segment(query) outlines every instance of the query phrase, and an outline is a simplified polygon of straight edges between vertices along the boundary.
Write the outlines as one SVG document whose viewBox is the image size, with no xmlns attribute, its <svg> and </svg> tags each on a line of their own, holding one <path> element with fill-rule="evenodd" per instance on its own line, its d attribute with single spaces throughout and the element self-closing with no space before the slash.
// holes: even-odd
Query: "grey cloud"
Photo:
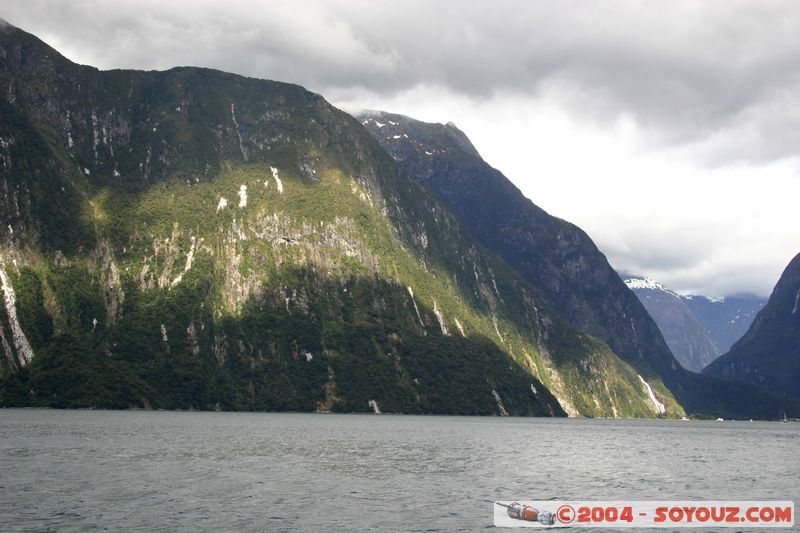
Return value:
<svg viewBox="0 0 800 533">
<path fill-rule="evenodd" d="M 703 262 L 718 250 L 712 235 L 699 232 L 695 234 L 688 234 L 684 232 L 667 232 L 647 234 L 646 231 L 629 231 L 620 239 L 616 240 L 600 237 L 598 241 L 604 251 L 613 261 L 615 268 L 634 275 L 649 274 L 653 272 L 695 272 L 701 269 Z"/>
<path fill-rule="evenodd" d="M 648 276 L 658 280 L 673 288 L 698 294 L 717 296 L 726 296 L 739 293 L 750 293 L 765 297 L 769 296 L 782 270 L 791 258 L 777 250 L 764 250 L 759 254 L 749 254 L 746 250 L 747 243 L 735 243 L 719 244 L 719 237 L 698 235 L 693 237 L 670 234 L 647 236 L 634 234 L 625 238 L 625 245 L 599 239 L 598 243 L 618 271 L 631 275 Z"/>
<path fill-rule="evenodd" d="M 800 5 L 790 2 L 532 2 L 490 1 L 394 2 L 351 0 L 336 2 L 167 2 L 159 1 L 129 2 L 9 0 L 5 9 L 8 20 L 61 45 L 77 59 L 104 67 L 164 68 L 189 64 L 209 66 L 244 74 L 300 83 L 324 94 L 357 88 L 388 96 L 421 84 L 442 86 L 453 92 L 481 99 L 505 91 L 536 96 L 548 92 L 570 110 L 601 122 L 626 113 L 636 118 L 654 147 L 695 144 L 698 157 L 713 165 L 734 161 L 762 161 L 791 156 L 800 139 L 799 119 L 772 112 L 782 98 L 796 101 L 800 82 Z"/>
</svg>

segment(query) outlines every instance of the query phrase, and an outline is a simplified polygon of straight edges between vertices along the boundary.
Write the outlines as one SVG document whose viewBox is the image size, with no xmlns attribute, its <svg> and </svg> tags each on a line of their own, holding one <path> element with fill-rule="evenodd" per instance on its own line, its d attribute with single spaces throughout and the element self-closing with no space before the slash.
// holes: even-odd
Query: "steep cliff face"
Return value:
<svg viewBox="0 0 800 533">
<path fill-rule="evenodd" d="M 726 353 L 706 368 L 703 373 L 729 378 L 748 380 L 770 390 L 800 399 L 800 253 L 789 263 L 775 287 L 767 303 L 756 317 L 747 333 Z"/>
<path fill-rule="evenodd" d="M 433 191 L 466 225 L 478 241 L 497 253 L 530 282 L 567 318 L 590 333 L 604 339 L 614 351 L 630 361 L 639 361 L 642 369 L 665 372 L 677 365 L 660 335 L 659 330 L 635 296 L 630 292 L 591 240 L 580 228 L 550 215 L 531 202 L 501 173 L 487 164 L 455 125 L 427 124 L 403 116 L 384 113 L 372 114 L 368 112 L 359 118 L 375 137 L 418 182 Z"/>
<path fill-rule="evenodd" d="M 718 413 L 724 416 L 777 416 L 782 400 L 745 384 L 734 384 L 702 377 L 687 371 L 675 360 L 655 323 L 637 298 L 626 286 L 588 236 L 580 228 L 550 215 L 529 200 L 501 173 L 484 162 L 465 135 L 452 124 L 428 124 L 397 114 L 369 111 L 358 115 L 359 120 L 406 171 L 447 205 L 479 242 L 497 254 L 538 290 L 547 301 L 570 322 L 606 342 L 613 351 L 645 377 L 664 383 L 689 412 Z"/>
<path fill-rule="evenodd" d="M 475 243 L 452 213 L 405 175 L 359 123 L 301 87 L 188 67 L 163 72 L 101 71 L 73 64 L 29 34 L 7 25 L 0 30 L 0 149 L 2 269 L 0 404 L 25 405 L 360 411 L 535 415 L 650 416 L 684 412 L 663 385 L 619 359 L 605 344 L 569 325 L 507 265 Z"/>
</svg>

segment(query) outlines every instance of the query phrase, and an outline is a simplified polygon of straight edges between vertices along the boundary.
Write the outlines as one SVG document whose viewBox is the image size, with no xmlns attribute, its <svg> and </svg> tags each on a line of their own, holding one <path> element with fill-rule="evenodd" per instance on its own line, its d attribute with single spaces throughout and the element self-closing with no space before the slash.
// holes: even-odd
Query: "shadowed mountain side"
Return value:
<svg viewBox="0 0 800 533">
<path fill-rule="evenodd" d="M 285 275 L 303 279 L 312 291 L 304 302 L 290 302 L 288 308 L 279 287 L 265 287 L 245 304 L 239 313 L 215 320 L 206 302 L 213 293 L 205 275 L 213 266 L 205 261 L 188 272 L 185 280 L 171 292 L 151 294 L 128 288 L 122 325 L 92 328 L 91 312 L 80 313 L 71 332 L 57 335 L 31 327 L 26 328 L 37 356 L 31 364 L 10 378 L 0 390 L 0 400 L 5 405 L 76 407 L 372 412 L 371 399 L 382 412 L 488 415 L 499 414 L 549 416 L 564 414 L 559 405 L 546 388 L 486 338 L 394 333 L 413 328 L 413 313 L 405 287 L 366 278 L 324 280 L 308 270 L 293 269 Z M 384 303 L 380 309 L 362 310 L 356 303 L 366 295 Z M 46 328 L 46 310 L 25 307 L 24 312 Z M 103 312 L 103 303 L 97 299 L 83 304 L 85 311 Z M 36 283 L 35 273 L 24 271 L 20 285 Z M 420 315 L 429 317 L 433 311 L 420 305 Z M 91 295 L 91 290 L 78 290 L 76 296 Z"/>
<path fill-rule="evenodd" d="M 715 361 L 704 370 L 706 374 L 750 381 L 770 390 L 800 399 L 800 253 L 787 266 L 776 285 L 767 303 L 756 317 L 747 333 L 733 346 L 729 352 Z"/>
<path fill-rule="evenodd" d="M 605 341 L 613 351 L 646 378 L 662 380 L 689 413 L 717 413 L 724 417 L 749 416 L 754 407 L 741 401 L 742 395 L 761 405 L 757 410 L 776 418 L 785 401 L 765 392 L 760 398 L 756 389 L 724 382 L 714 382 L 685 370 L 675 359 L 666 344 L 658 327 L 637 298 L 626 286 L 585 232 L 574 225 L 550 215 L 527 199 L 504 175 L 484 162 L 465 135 L 451 123 L 446 125 L 425 123 L 400 115 L 376 111 L 367 111 L 357 115 L 359 119 L 405 171 L 434 194 L 453 211 L 480 243 L 496 253 L 537 289 L 560 314 L 585 331 Z"/>
</svg>

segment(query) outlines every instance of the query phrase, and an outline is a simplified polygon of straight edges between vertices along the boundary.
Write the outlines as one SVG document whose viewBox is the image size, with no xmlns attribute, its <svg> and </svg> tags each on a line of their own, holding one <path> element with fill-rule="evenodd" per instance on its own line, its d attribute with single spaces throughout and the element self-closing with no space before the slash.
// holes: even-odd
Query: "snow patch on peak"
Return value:
<svg viewBox="0 0 800 533">
<path fill-rule="evenodd" d="M 680 294 L 681 298 L 688 301 L 697 298 L 705 299 L 707 301 L 711 303 L 722 303 L 726 301 L 725 297 L 710 296 L 700 295 L 689 293 L 685 294 Z"/>
<path fill-rule="evenodd" d="M 643 278 L 630 278 L 623 281 L 630 289 L 640 289 L 663 290 L 667 290 L 665 287 L 651 278 L 647 277 Z"/>
<path fill-rule="evenodd" d="M 641 289 L 659 291 L 678 296 L 674 291 L 649 277 L 643 278 L 630 278 L 623 281 L 631 290 Z"/>
</svg>

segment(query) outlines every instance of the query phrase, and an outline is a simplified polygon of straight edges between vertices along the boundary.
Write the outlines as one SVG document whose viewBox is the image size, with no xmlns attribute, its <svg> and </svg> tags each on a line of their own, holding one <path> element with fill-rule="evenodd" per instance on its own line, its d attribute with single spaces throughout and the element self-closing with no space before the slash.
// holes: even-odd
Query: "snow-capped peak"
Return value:
<svg viewBox="0 0 800 533">
<path fill-rule="evenodd" d="M 693 294 L 689 293 L 687 294 L 681 294 L 681 297 L 686 300 L 692 300 L 695 298 L 701 298 L 706 300 L 711 303 L 719 303 L 727 301 L 725 297 L 709 296 Z"/>
<path fill-rule="evenodd" d="M 379 128 L 381 128 L 385 126 L 387 124 L 379 122 L 377 119 L 372 118 L 368 118 L 362 121 L 362 125 L 366 125 L 372 122 Z M 394 125 L 396 124 L 390 121 L 389 122 L 390 124 Z"/>
<path fill-rule="evenodd" d="M 630 278 L 625 280 L 624 283 L 631 289 L 643 289 L 658 290 L 672 293 L 673 291 L 649 277 L 643 278 Z"/>
<path fill-rule="evenodd" d="M 655 290 L 675 295 L 684 300 L 691 300 L 697 298 L 701 298 L 713 303 L 719 303 L 727 301 L 724 297 L 708 296 L 674 291 L 649 277 L 645 277 L 643 278 L 631 278 L 625 279 L 624 283 L 632 290 L 640 289 Z"/>
</svg>

